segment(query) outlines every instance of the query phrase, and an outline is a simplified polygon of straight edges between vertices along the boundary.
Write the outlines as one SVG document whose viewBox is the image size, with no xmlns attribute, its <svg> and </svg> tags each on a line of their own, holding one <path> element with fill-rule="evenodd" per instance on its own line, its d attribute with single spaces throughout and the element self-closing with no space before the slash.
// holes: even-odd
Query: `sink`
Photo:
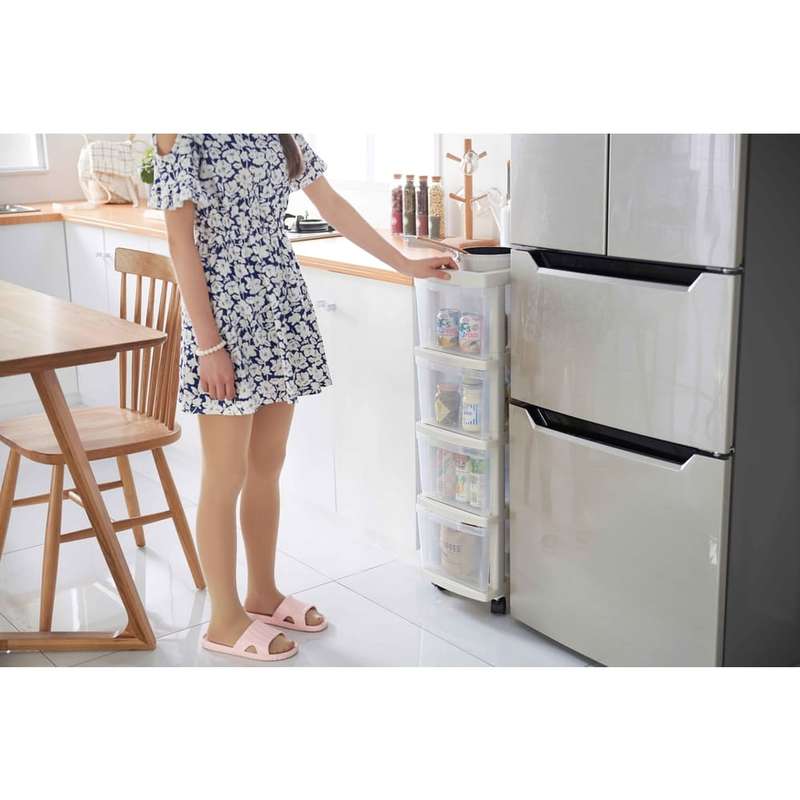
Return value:
<svg viewBox="0 0 800 800">
<path fill-rule="evenodd" d="M 0 204 L 0 214 L 28 213 L 41 211 L 39 209 L 16 204 Z"/>
</svg>

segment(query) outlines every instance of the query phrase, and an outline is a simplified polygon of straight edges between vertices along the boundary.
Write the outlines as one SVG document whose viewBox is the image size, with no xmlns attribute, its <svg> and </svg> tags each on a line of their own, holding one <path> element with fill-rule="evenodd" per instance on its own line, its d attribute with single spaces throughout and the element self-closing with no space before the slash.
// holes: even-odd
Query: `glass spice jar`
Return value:
<svg viewBox="0 0 800 800">
<path fill-rule="evenodd" d="M 428 237 L 428 191 L 427 176 L 419 175 L 419 183 L 416 195 L 417 235 Z"/>
<path fill-rule="evenodd" d="M 394 183 L 391 194 L 391 234 L 403 234 L 403 192 L 402 175 L 398 173 L 393 175 Z"/>
<path fill-rule="evenodd" d="M 416 235 L 416 204 L 414 180 L 414 175 L 406 175 L 406 183 L 403 190 L 403 234 L 412 236 Z"/>
<path fill-rule="evenodd" d="M 441 176 L 433 176 L 431 185 L 429 191 L 429 198 L 428 213 L 429 217 L 428 234 L 430 238 L 437 239 L 441 239 L 445 238 L 444 210 L 444 191 L 441 182 Z"/>
</svg>

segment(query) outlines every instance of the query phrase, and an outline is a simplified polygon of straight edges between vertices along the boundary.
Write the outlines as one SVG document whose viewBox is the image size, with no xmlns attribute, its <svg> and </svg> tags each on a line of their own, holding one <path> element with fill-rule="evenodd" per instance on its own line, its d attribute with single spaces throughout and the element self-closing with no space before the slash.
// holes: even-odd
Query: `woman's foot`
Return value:
<svg viewBox="0 0 800 800">
<path fill-rule="evenodd" d="M 244 607 L 247 612 L 261 615 L 272 616 L 273 614 L 286 597 L 276 590 L 268 594 L 258 595 L 249 595 L 245 601 Z M 325 622 L 325 617 L 319 613 L 315 606 L 313 606 L 306 611 L 305 620 L 292 620 L 298 624 L 304 624 L 308 626 L 315 627 L 321 625 Z"/>
<path fill-rule="evenodd" d="M 241 614 L 237 614 L 226 620 L 212 618 L 207 631 L 206 636 L 209 641 L 231 647 L 237 642 L 253 621 L 243 610 Z M 287 652 L 294 647 L 295 643 L 284 635 L 280 634 L 269 643 L 269 654 L 278 654 Z"/>
</svg>

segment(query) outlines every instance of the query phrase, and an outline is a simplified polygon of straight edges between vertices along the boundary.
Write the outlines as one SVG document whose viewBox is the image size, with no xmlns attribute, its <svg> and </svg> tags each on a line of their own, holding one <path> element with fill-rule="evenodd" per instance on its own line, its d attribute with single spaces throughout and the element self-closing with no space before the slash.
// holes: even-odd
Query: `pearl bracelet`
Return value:
<svg viewBox="0 0 800 800">
<path fill-rule="evenodd" d="M 224 341 L 220 341 L 219 343 L 212 347 L 204 350 L 196 350 L 196 354 L 198 357 L 207 356 L 212 354 L 221 350 L 226 346 Z"/>
</svg>

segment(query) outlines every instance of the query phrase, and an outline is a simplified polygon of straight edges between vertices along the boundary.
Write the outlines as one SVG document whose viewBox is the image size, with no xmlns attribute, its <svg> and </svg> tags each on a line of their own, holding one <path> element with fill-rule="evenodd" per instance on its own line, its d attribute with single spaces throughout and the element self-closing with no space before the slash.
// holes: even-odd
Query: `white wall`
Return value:
<svg viewBox="0 0 800 800">
<path fill-rule="evenodd" d="M 83 199 L 83 195 L 78 181 L 77 164 L 83 138 L 81 134 L 46 134 L 46 144 L 49 169 L 44 173 L 0 175 L 0 203 L 25 203 Z M 127 138 L 127 134 L 89 134 L 90 138 L 119 139 Z M 145 139 L 142 134 L 136 138 Z"/>
</svg>

